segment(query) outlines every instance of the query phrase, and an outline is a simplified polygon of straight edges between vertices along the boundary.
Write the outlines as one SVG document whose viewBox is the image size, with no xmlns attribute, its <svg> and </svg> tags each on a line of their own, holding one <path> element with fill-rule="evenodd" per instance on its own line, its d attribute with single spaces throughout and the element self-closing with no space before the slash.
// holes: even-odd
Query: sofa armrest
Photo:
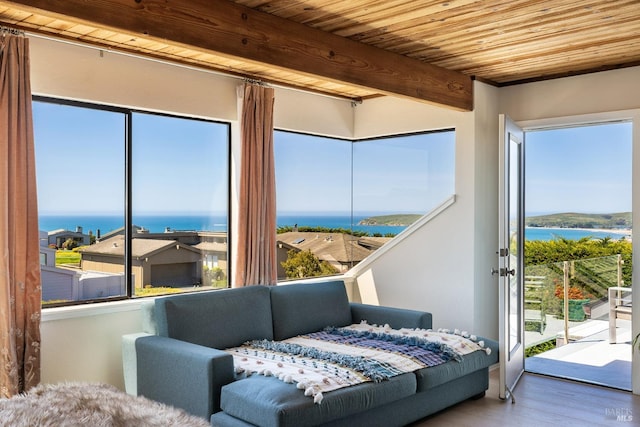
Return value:
<svg viewBox="0 0 640 427">
<path fill-rule="evenodd" d="M 234 380 L 233 357 L 224 351 L 161 336 L 148 336 L 139 338 L 135 342 L 137 362 L 137 390 L 139 395 L 182 409 L 192 414 L 209 420 L 212 413 L 219 411 L 221 388 Z"/>
<path fill-rule="evenodd" d="M 394 329 L 405 328 L 413 328 L 430 329 L 432 326 L 432 313 L 414 310 L 396 308 L 355 303 L 350 303 L 353 323 L 359 323 L 364 319 L 370 324 L 384 325 L 387 324 Z"/>
</svg>

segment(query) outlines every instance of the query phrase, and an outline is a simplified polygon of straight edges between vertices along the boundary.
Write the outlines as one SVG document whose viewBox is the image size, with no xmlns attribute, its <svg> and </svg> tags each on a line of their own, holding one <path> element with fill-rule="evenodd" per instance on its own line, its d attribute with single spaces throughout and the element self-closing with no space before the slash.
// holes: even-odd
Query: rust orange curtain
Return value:
<svg viewBox="0 0 640 427">
<path fill-rule="evenodd" d="M 0 35 L 0 255 L 0 358 L 2 362 L 0 369 L 0 397 L 9 397 L 25 391 L 40 382 L 40 329 L 41 295 L 38 221 L 36 191 L 35 156 L 34 150 L 28 38 L 3 31 Z"/>
<path fill-rule="evenodd" d="M 241 115 L 241 158 L 239 200 L 238 253 L 236 259 L 234 287 L 250 285 L 275 285 L 277 281 L 275 173 L 273 139 L 273 123 L 274 89 L 255 84 L 244 84 Z"/>
</svg>

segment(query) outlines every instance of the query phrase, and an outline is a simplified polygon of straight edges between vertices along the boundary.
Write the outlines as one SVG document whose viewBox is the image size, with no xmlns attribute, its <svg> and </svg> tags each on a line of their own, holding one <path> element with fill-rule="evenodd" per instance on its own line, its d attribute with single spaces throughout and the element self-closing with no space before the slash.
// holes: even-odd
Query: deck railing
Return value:
<svg viewBox="0 0 640 427">
<path fill-rule="evenodd" d="M 608 320 L 609 314 L 609 288 L 615 287 L 622 288 L 626 287 L 622 278 L 623 261 L 621 254 L 612 256 L 566 261 L 525 267 L 525 330 L 543 332 L 547 326 L 549 317 L 564 320 L 564 337 L 569 337 L 569 327 L 576 322 L 582 322 L 589 318 L 593 319 Z"/>
</svg>

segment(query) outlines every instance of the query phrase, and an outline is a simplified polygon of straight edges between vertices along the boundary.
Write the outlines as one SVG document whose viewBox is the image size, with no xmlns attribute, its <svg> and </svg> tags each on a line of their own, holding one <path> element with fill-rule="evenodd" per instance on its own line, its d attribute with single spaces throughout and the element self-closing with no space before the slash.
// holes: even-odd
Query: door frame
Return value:
<svg viewBox="0 0 640 427">
<path fill-rule="evenodd" d="M 516 122 L 525 132 L 533 130 L 558 127 L 583 125 L 593 123 L 600 123 L 616 121 L 631 121 L 633 126 L 632 135 L 632 220 L 634 224 L 640 224 L 640 109 L 630 109 L 625 110 L 554 117 L 528 120 L 520 120 Z M 640 396 L 640 349 L 635 349 L 632 353 L 632 393 Z M 640 335 L 640 310 L 632 310 L 632 336 Z M 632 290 L 635 295 L 640 295 L 640 268 L 634 268 L 632 274 Z M 634 265 L 640 266 L 640 250 L 633 250 L 632 259 Z M 632 236 L 633 241 L 640 242 L 640 227 L 633 227 Z"/>
</svg>

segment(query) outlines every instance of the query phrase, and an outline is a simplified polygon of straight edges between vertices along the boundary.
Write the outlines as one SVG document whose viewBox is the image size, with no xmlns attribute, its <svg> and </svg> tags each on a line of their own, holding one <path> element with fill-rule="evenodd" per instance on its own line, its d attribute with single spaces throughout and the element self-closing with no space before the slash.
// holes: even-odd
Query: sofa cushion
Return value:
<svg viewBox="0 0 640 427">
<path fill-rule="evenodd" d="M 417 385 L 418 392 L 432 388 L 481 369 L 486 368 L 498 362 L 498 343 L 492 340 L 479 338 L 485 342 L 485 347 L 491 348 L 491 352 L 489 355 L 484 351 L 478 351 L 462 356 L 462 361 L 457 361 L 453 360 L 437 366 L 424 368 L 416 371 Z"/>
<path fill-rule="evenodd" d="M 321 404 L 314 404 L 312 397 L 304 396 L 304 392 L 296 388 L 295 384 L 288 384 L 273 377 L 254 375 L 222 387 L 221 408 L 227 414 L 253 424 L 265 427 L 298 427 L 319 425 L 389 403 L 416 393 L 416 381 L 414 373 L 406 373 L 378 383 L 369 382 L 325 393 Z"/>
<path fill-rule="evenodd" d="M 351 312 L 347 294 L 343 281 L 328 281 L 330 282 L 284 285 L 271 288 L 271 302 L 273 321 L 274 340 L 281 340 L 304 334 L 318 331 L 328 326 L 342 327 L 351 324 Z"/>
<path fill-rule="evenodd" d="M 242 288 L 208 291 L 189 294 L 177 295 L 156 299 L 156 311 L 158 334 L 197 344 L 220 349 L 238 346 L 249 340 L 258 339 L 273 339 L 271 308 L 269 288 L 262 286 L 250 286 Z"/>
<path fill-rule="evenodd" d="M 372 325 L 383 325 L 388 324 L 392 329 L 411 328 L 415 328 L 428 329 L 432 328 L 432 314 L 428 312 L 397 308 L 356 303 L 351 303 L 352 323 L 361 323 L 363 320 Z"/>
</svg>

